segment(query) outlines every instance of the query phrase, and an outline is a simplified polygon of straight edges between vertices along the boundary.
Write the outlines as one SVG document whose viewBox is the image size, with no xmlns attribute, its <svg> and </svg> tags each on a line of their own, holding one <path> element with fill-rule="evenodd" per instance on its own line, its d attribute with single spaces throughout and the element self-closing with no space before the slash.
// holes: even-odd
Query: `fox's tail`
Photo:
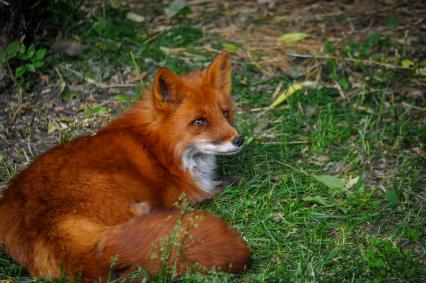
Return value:
<svg viewBox="0 0 426 283">
<path fill-rule="evenodd" d="M 225 221 L 206 212 L 201 211 L 185 212 L 172 210 L 170 211 L 159 211 L 143 216 L 136 217 L 127 222 L 114 226 L 102 226 L 83 219 L 69 219 L 61 224 L 60 232 L 67 234 L 66 253 L 66 258 L 55 256 L 55 251 L 58 246 L 49 250 L 54 254 L 50 257 L 58 260 L 39 262 L 45 264 L 58 264 L 58 268 L 62 268 L 61 273 L 70 279 L 76 279 L 76 274 L 80 274 L 84 281 L 105 280 L 125 276 L 133 272 L 139 267 L 155 276 L 166 270 L 178 276 L 195 267 L 205 271 L 213 269 L 229 272 L 242 272 L 249 261 L 250 252 L 245 242 L 236 231 L 227 225 Z M 44 277 L 43 270 L 55 270 L 55 267 L 39 266 L 34 262 L 34 270 L 29 270 L 33 275 Z M 57 277 L 53 271 L 52 276 Z M 51 247 L 48 243 L 44 243 Z"/>
</svg>

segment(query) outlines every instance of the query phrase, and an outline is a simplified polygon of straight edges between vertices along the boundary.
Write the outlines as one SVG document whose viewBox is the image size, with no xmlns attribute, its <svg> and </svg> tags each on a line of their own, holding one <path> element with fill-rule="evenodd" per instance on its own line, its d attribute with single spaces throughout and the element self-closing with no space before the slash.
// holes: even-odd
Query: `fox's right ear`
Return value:
<svg viewBox="0 0 426 283">
<path fill-rule="evenodd" d="M 166 110 L 170 109 L 170 107 L 174 108 L 178 106 L 181 102 L 178 96 L 178 89 L 181 82 L 180 77 L 167 68 L 162 67 L 156 73 L 153 85 L 153 97 L 155 105 L 158 110 Z"/>
</svg>

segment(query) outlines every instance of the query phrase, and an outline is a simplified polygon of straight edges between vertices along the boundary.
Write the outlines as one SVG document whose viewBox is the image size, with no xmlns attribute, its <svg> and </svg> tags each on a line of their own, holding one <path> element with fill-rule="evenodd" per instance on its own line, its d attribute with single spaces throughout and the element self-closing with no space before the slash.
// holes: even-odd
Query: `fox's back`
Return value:
<svg viewBox="0 0 426 283">
<path fill-rule="evenodd" d="M 67 215 L 77 214 L 81 216 L 98 219 L 109 226 L 126 220 L 131 217 L 129 206 L 133 201 L 144 200 L 154 204 L 159 201 L 152 188 L 158 186 L 158 181 L 162 172 L 155 159 L 150 156 L 149 150 L 139 143 L 134 136 L 123 131 L 116 131 L 92 136 L 83 137 L 60 145 L 50 150 L 38 158 L 27 168 L 12 179 L 0 203 L 3 206 L 20 206 L 19 212 L 25 215 L 26 222 L 30 225 L 43 226 L 48 225 Z"/>
</svg>

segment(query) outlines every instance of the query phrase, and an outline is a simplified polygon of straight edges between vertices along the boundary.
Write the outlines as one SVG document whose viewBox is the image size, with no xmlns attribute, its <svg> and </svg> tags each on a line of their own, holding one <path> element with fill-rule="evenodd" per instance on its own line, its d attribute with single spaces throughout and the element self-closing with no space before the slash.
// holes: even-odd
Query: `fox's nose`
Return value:
<svg viewBox="0 0 426 283">
<path fill-rule="evenodd" d="M 239 147 L 243 145 L 244 141 L 244 137 L 240 135 L 239 135 L 235 137 L 234 137 L 231 142 L 232 142 L 232 144 Z"/>
</svg>

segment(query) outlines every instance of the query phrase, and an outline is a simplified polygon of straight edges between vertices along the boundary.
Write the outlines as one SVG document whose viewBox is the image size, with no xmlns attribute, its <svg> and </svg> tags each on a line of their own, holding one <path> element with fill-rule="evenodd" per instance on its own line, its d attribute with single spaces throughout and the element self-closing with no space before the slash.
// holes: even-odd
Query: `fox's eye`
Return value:
<svg viewBox="0 0 426 283">
<path fill-rule="evenodd" d="M 228 111 L 224 111 L 223 114 L 226 119 L 228 119 L 229 115 L 229 112 Z"/>
<path fill-rule="evenodd" d="M 207 120 L 203 118 L 199 118 L 201 119 L 197 119 L 193 121 L 193 125 L 198 126 L 207 126 L 208 124 Z"/>
</svg>

